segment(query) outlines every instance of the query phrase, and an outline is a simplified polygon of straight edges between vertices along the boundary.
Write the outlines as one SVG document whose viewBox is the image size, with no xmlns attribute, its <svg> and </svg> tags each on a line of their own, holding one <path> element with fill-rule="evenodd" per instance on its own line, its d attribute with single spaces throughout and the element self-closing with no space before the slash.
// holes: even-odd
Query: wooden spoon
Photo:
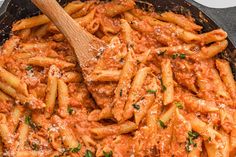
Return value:
<svg viewBox="0 0 236 157">
<path fill-rule="evenodd" d="M 86 31 L 67 14 L 63 9 L 56 1 L 57 0 L 32 0 L 32 1 L 44 14 L 48 16 L 51 20 L 64 35 L 74 49 L 75 52 L 79 61 L 81 67 L 85 66 L 88 61 L 92 59 L 98 55 L 99 49 L 100 48 L 105 48 L 105 43 L 101 40 L 92 35 Z"/>
</svg>

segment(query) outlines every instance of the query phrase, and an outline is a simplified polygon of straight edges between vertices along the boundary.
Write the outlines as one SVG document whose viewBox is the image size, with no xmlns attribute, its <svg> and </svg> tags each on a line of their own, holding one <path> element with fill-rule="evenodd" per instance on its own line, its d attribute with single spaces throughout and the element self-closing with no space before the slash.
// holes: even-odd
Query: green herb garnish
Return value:
<svg viewBox="0 0 236 157">
<path fill-rule="evenodd" d="M 186 55 L 185 54 L 181 54 L 178 56 L 182 59 L 185 59 L 186 57 Z"/>
<path fill-rule="evenodd" d="M 197 147 L 197 143 L 196 143 L 193 141 L 199 137 L 199 134 L 198 133 L 193 131 L 189 131 L 188 134 L 188 136 L 185 148 L 187 152 L 190 152 L 191 151 L 190 146 L 193 145 L 193 147 Z"/>
<path fill-rule="evenodd" d="M 26 67 L 25 70 L 29 71 L 33 69 L 33 67 L 29 65 L 29 66 Z"/>
<path fill-rule="evenodd" d="M 33 143 L 31 147 L 33 149 L 31 150 L 38 151 L 39 150 L 39 146 L 35 143 Z"/>
<path fill-rule="evenodd" d="M 131 105 L 137 110 L 141 109 L 140 108 L 140 105 L 136 104 Z"/>
<path fill-rule="evenodd" d="M 147 89 L 147 93 L 154 94 L 158 91 L 156 90 L 149 89 L 148 91 Z"/>
<path fill-rule="evenodd" d="M 121 88 L 120 92 L 120 96 L 124 95 L 123 94 L 123 90 Z"/>
<path fill-rule="evenodd" d="M 37 123 L 36 125 L 32 120 L 30 116 L 26 116 L 25 119 L 25 123 L 31 127 L 31 128 L 35 130 L 38 130 L 42 127 L 38 126 L 37 127 Z"/>
<path fill-rule="evenodd" d="M 74 148 L 70 148 L 70 152 L 74 153 L 78 153 L 79 152 L 81 148 L 81 144 L 78 144 L 78 146 Z"/>
<path fill-rule="evenodd" d="M 159 56 L 163 56 L 166 52 L 167 50 L 163 51 L 162 51 L 158 53 Z"/>
<path fill-rule="evenodd" d="M 166 89 L 166 87 L 163 83 L 162 79 L 160 80 L 161 82 L 161 92 L 164 92 Z"/>
<path fill-rule="evenodd" d="M 74 111 L 73 108 L 69 107 L 68 106 L 67 110 L 70 115 L 72 115 Z"/>
<path fill-rule="evenodd" d="M 172 57 L 174 59 L 175 59 L 180 55 L 176 53 L 177 54 L 173 54 Z"/>
<path fill-rule="evenodd" d="M 108 152 L 103 151 L 103 153 L 104 157 L 112 157 L 113 153 L 112 151 Z"/>
<path fill-rule="evenodd" d="M 86 150 L 85 155 L 85 157 L 93 157 L 93 153 L 89 150 Z"/>
<path fill-rule="evenodd" d="M 164 122 L 160 120 L 159 120 L 159 122 L 160 126 L 164 129 L 168 127 L 164 124 Z"/>
<path fill-rule="evenodd" d="M 183 109 L 183 104 L 180 102 L 175 102 L 176 107 L 180 109 Z"/>
</svg>

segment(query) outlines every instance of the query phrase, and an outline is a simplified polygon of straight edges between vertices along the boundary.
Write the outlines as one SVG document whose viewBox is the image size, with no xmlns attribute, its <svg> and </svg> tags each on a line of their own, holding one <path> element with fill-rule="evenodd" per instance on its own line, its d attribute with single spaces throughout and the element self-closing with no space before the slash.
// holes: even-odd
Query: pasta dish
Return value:
<svg viewBox="0 0 236 157">
<path fill-rule="evenodd" d="M 107 48 L 102 50 L 102 54 L 97 58 L 91 61 L 87 67 L 80 68 L 73 50 L 64 36 L 50 20 L 44 15 L 39 15 L 17 21 L 12 25 L 12 36 L 2 45 L 0 52 L 0 156 L 19 157 L 63 157 L 67 156 L 76 157 L 147 157 L 236 157 L 236 83 L 229 62 L 216 56 L 228 47 L 227 34 L 222 28 L 203 33 L 202 26 L 198 25 L 190 15 L 182 15 L 169 11 L 160 13 L 151 11 L 145 11 L 137 7 L 134 0 L 114 0 L 109 2 L 97 1 L 74 1 L 68 4 L 63 8 L 69 15 L 87 31 L 108 44 Z"/>
</svg>

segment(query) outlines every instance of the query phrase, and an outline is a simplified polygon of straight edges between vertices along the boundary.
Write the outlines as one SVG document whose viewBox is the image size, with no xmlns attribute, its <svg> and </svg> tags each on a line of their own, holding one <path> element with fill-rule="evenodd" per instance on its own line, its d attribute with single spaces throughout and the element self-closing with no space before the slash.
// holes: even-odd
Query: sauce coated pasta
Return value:
<svg viewBox="0 0 236 157">
<path fill-rule="evenodd" d="M 196 24 L 193 18 L 175 13 L 170 11 L 162 13 L 149 12 L 138 9 L 133 0 L 114 0 L 110 2 L 88 1 L 84 2 L 74 1 L 65 6 L 65 11 L 90 33 L 106 42 L 108 46 L 99 57 L 89 63 L 87 67 L 80 68 L 73 50 L 60 32 L 44 14 L 21 20 L 13 24 L 12 35 L 1 47 L 0 64 L 0 156 L 19 157 L 61 157 L 65 156 L 96 157 L 212 157 L 234 157 L 236 153 L 236 84 L 228 61 L 214 57 L 227 48 L 227 34 L 222 28 L 199 34 L 203 27 Z"/>
</svg>

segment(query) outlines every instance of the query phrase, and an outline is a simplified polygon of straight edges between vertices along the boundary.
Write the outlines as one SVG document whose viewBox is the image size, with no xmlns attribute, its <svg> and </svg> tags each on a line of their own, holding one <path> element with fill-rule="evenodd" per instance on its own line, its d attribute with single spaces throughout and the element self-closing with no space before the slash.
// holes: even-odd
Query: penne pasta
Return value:
<svg viewBox="0 0 236 157">
<path fill-rule="evenodd" d="M 171 63 L 169 59 L 166 59 L 161 62 L 162 75 L 163 97 L 163 101 L 164 105 L 168 105 L 169 103 L 173 102 L 174 96 L 174 87 L 173 74 L 171 66 Z"/>
<path fill-rule="evenodd" d="M 24 149 L 24 145 L 25 145 L 27 141 L 27 137 L 29 132 L 29 125 L 25 124 L 27 123 L 22 122 L 19 127 L 17 133 L 18 131 L 19 136 L 18 137 L 18 145 L 17 150 L 21 150 Z"/>
<path fill-rule="evenodd" d="M 160 115 L 159 120 L 160 121 L 164 123 L 164 125 L 170 120 L 172 116 L 176 109 L 176 105 L 175 104 L 171 104 L 171 105 L 166 111 L 166 112 Z"/>
<path fill-rule="evenodd" d="M 19 21 L 16 22 L 13 26 L 12 31 L 18 31 L 24 29 L 31 28 L 45 24 L 50 22 L 50 21 L 46 15 L 37 15 L 39 16 L 35 16 L 30 18 L 23 19 Z M 72 14 L 77 11 L 81 9 L 84 5 L 84 3 L 78 2 L 71 2 L 73 3 L 69 3 L 64 9 L 68 14 Z"/>
<path fill-rule="evenodd" d="M 157 91 L 157 86 L 156 79 L 153 78 L 151 83 L 150 88 L 152 92 L 153 93 L 148 93 L 145 95 L 144 95 L 143 99 L 142 99 L 136 103 L 134 104 L 136 105 L 132 106 L 133 107 L 137 106 L 141 107 L 138 109 L 137 107 L 134 109 L 134 113 L 135 123 L 138 125 L 145 116 L 147 113 L 149 109 L 153 104 L 155 99 L 155 95 Z"/>
<path fill-rule="evenodd" d="M 81 82 L 83 79 L 82 74 L 77 72 L 66 72 L 68 73 L 64 73 L 61 78 L 65 83 L 72 83 Z"/>
<path fill-rule="evenodd" d="M 59 68 L 63 68 L 61 69 L 68 68 L 72 68 L 76 66 L 72 63 L 66 62 L 58 59 L 46 57 L 32 57 L 34 58 L 30 58 L 28 61 L 28 64 L 39 66 L 46 67 L 50 67 L 51 65 L 55 65 Z"/>
<path fill-rule="evenodd" d="M 59 107 L 58 112 L 61 117 L 65 117 L 68 116 L 68 112 L 69 98 L 68 88 L 66 84 L 63 80 L 59 79 L 58 79 L 57 83 L 58 87 L 58 101 Z"/>
<path fill-rule="evenodd" d="M 202 28 L 203 27 L 196 24 L 195 23 L 184 16 L 179 14 L 176 14 L 172 12 L 165 12 L 163 13 L 159 16 L 158 17 L 159 20 L 164 20 L 162 21 L 170 22 L 176 24 L 181 27 L 188 31 L 194 32 L 195 31 L 200 31 Z"/>
<path fill-rule="evenodd" d="M 94 70 L 90 77 L 91 81 L 100 81 L 104 82 L 109 81 L 119 81 L 121 73 L 121 71 L 119 70 Z"/>
<path fill-rule="evenodd" d="M 217 59 L 216 62 L 217 69 L 219 70 L 220 76 L 230 95 L 234 102 L 236 102 L 236 87 L 233 74 L 232 73 L 229 63 L 229 62 L 226 61 L 221 59 Z"/>
<path fill-rule="evenodd" d="M 119 82 L 117 87 L 115 91 L 114 106 L 112 112 L 114 116 L 117 120 L 117 121 L 121 121 L 123 117 L 122 112 L 125 106 L 125 102 L 128 96 L 128 91 L 129 86 L 127 86 L 131 83 L 131 79 L 132 79 L 135 67 L 135 61 L 132 55 L 133 54 L 133 50 L 129 50 L 126 57 L 125 61 L 125 65 L 124 65 L 121 73 Z"/>
<path fill-rule="evenodd" d="M 1 80 L 5 82 L 17 90 L 21 93 L 27 96 L 28 96 L 28 92 L 27 85 L 17 77 L 6 70 L 4 68 L 0 67 L 0 80 Z"/>
<path fill-rule="evenodd" d="M 213 57 L 224 50 L 226 50 L 224 49 L 228 46 L 228 42 L 227 40 L 223 40 L 223 41 L 216 42 L 207 47 L 203 47 L 202 46 L 201 51 L 198 55 L 197 53 L 196 56 L 197 57 L 201 59 L 207 59 Z"/>
<path fill-rule="evenodd" d="M 137 127 L 135 123 L 128 121 L 125 122 L 120 124 L 116 124 L 108 126 L 105 126 L 97 128 L 92 128 L 91 131 L 94 137 L 99 138 L 97 139 L 102 138 L 103 138 L 107 136 L 123 134 L 131 132 L 135 130 L 136 130 Z"/>
<path fill-rule="evenodd" d="M 147 67 L 146 67 L 139 69 L 136 74 L 131 85 L 131 86 L 128 97 L 127 101 L 125 105 L 123 117 L 124 117 L 124 120 L 126 120 L 132 117 L 133 115 L 134 109 L 133 104 L 135 104 L 141 96 L 140 94 L 139 94 L 142 87 L 147 76 L 151 69 Z"/>
<path fill-rule="evenodd" d="M 14 133 L 20 121 L 20 119 L 24 113 L 24 108 L 22 106 L 18 105 L 16 105 L 8 118 L 8 122 L 10 125 L 9 124 L 9 129 L 11 133 Z"/>
<path fill-rule="evenodd" d="M 56 66 L 52 65 L 50 68 L 48 75 L 48 78 L 46 99 L 45 101 L 46 101 L 45 115 L 47 118 L 51 118 L 50 117 L 53 112 L 54 108 L 57 95 L 58 83 L 58 78 L 60 71 Z"/>
</svg>

